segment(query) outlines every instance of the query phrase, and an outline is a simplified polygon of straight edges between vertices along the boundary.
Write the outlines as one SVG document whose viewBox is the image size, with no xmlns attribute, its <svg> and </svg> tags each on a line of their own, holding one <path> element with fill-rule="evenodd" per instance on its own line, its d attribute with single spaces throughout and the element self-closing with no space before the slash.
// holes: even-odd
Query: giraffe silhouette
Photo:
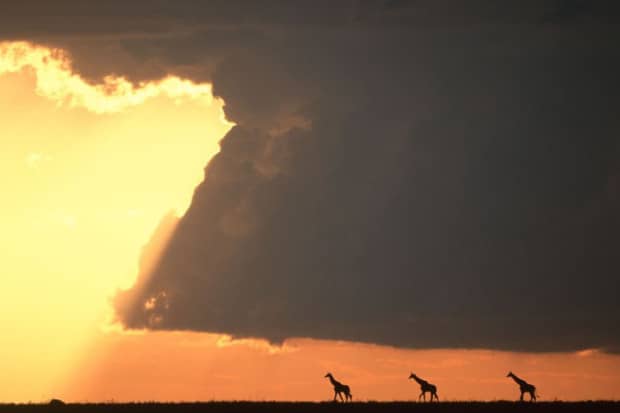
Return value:
<svg viewBox="0 0 620 413">
<path fill-rule="evenodd" d="M 352 396 L 350 392 L 350 387 L 347 385 L 341 383 L 334 379 L 333 375 L 330 373 L 328 373 L 324 376 L 329 379 L 334 388 L 334 397 L 333 401 L 337 401 L 337 397 L 338 395 L 343 403 L 345 400 L 342 395 L 344 392 L 345 398 L 346 396 L 346 401 L 352 401 Z"/>
<path fill-rule="evenodd" d="M 536 387 L 533 385 L 520 378 L 510 371 L 506 377 L 510 377 L 519 385 L 521 394 L 520 395 L 520 401 L 523 401 L 525 392 L 530 394 L 530 401 L 536 401 Z"/>
<path fill-rule="evenodd" d="M 412 379 L 416 381 L 420 386 L 421 392 L 418 398 L 419 401 L 421 397 L 425 402 L 426 400 L 425 395 L 427 392 L 431 394 L 430 401 L 432 402 L 434 397 L 438 402 L 439 400 L 437 393 L 437 388 L 435 385 L 428 382 L 422 379 L 413 373 L 411 373 L 409 377 L 410 381 Z"/>
</svg>

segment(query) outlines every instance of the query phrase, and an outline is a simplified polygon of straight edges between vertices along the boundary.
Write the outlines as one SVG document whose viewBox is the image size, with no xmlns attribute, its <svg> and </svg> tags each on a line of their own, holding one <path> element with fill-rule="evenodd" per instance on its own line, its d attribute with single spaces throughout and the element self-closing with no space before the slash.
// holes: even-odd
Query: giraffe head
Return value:
<svg viewBox="0 0 620 413">
<path fill-rule="evenodd" d="M 509 371 L 506 377 L 510 377 L 515 375 L 511 372 L 513 371 Z"/>
<path fill-rule="evenodd" d="M 324 377 L 326 378 L 331 377 L 333 377 L 331 373 L 328 372 Z"/>
<path fill-rule="evenodd" d="M 414 379 L 416 377 L 414 373 L 411 373 L 409 377 L 409 380 Z"/>
</svg>

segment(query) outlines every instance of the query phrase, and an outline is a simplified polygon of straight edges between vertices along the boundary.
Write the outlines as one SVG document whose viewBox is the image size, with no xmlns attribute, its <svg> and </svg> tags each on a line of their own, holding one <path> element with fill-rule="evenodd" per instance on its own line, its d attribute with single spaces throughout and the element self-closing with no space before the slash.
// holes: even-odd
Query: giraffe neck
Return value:
<svg viewBox="0 0 620 413">
<path fill-rule="evenodd" d="M 331 376 L 328 376 L 331 383 L 331 384 L 335 386 L 339 385 L 341 384 L 337 381 L 330 375 Z"/>
<path fill-rule="evenodd" d="M 413 375 L 414 380 L 419 384 L 422 385 L 426 384 L 426 381 L 422 380 L 422 379 L 415 375 Z"/>
<path fill-rule="evenodd" d="M 511 377 L 517 384 L 522 385 L 526 385 L 527 383 L 523 380 L 516 376 L 517 375 L 512 374 Z"/>
</svg>

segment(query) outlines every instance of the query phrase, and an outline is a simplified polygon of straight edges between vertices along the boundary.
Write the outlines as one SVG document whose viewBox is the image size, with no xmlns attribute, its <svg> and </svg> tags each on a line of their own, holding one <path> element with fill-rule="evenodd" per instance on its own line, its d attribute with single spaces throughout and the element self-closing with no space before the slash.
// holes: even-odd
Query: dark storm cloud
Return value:
<svg viewBox="0 0 620 413">
<path fill-rule="evenodd" d="M 554 3 L 552 3 L 544 15 L 543 20 L 548 23 L 563 23 L 579 21 L 594 21 L 602 23 L 613 23 L 617 24 L 620 20 L 620 3 L 612 0 L 598 1 L 576 0 L 559 0 Z"/>
<path fill-rule="evenodd" d="M 524 0 L 499 3 L 493 0 L 476 0 L 465 2 L 450 0 L 348 0 L 335 2 L 330 0 L 272 0 L 259 2 L 220 0 L 136 0 L 128 2 L 124 0 L 90 1 L 73 0 L 25 0 L 18 2 L 5 2 L 0 19 L 0 35 L 6 36 L 67 35 L 97 35 L 104 34 L 118 36 L 131 33 L 144 33 L 153 34 L 177 31 L 186 32 L 197 27 L 284 26 L 338 26 L 355 24 L 372 25 L 414 24 L 420 26 L 473 25 L 492 25 L 500 23 L 534 23 L 536 19 L 552 22 L 568 20 L 593 20 L 601 22 L 617 22 L 620 7 L 615 0 Z"/>
<path fill-rule="evenodd" d="M 615 74 L 620 68 L 611 40 L 594 29 L 558 31 L 542 28 L 464 29 L 420 33 L 401 28 L 388 31 L 297 31 L 285 37 L 270 34 L 252 39 L 248 52 L 227 55 L 213 73 L 215 91 L 227 101 L 227 115 L 239 123 L 222 141 L 222 150 L 205 169 L 205 177 L 165 256 L 137 302 L 156 302 L 150 309 L 139 306 L 121 316 L 129 327 L 204 330 L 279 340 L 295 336 L 355 340 L 410 347 L 482 347 L 518 350 L 559 351 L 595 347 L 617 350 L 620 308 L 616 299 L 619 234 L 617 185 L 619 128 L 614 101 L 619 89 Z M 269 129 L 283 117 L 297 115 L 312 125 L 275 134 Z"/>
<path fill-rule="evenodd" d="M 221 152 L 206 165 L 205 177 L 156 268 L 144 268 L 136 286 L 116 297 L 118 318 L 129 328 L 184 329 L 227 333 L 242 337 L 262 337 L 275 341 L 296 336 L 363 341 L 407 347 L 473 347 L 541 351 L 565 351 L 593 347 L 620 350 L 619 274 L 620 270 L 620 160 L 618 107 L 620 63 L 612 2 L 459 2 L 449 3 L 427 2 L 339 2 L 337 8 L 311 2 L 257 2 L 234 10 L 215 2 L 152 2 L 145 12 L 134 1 L 123 16 L 141 17 L 166 29 L 154 36 L 137 24 L 131 35 L 115 33 L 84 40 L 64 35 L 88 72 L 88 44 L 103 42 L 127 58 L 103 66 L 138 78 L 171 71 L 214 83 L 214 92 L 225 99 L 227 116 L 237 124 L 221 142 Z M 92 15 L 92 9 L 81 9 L 81 18 L 123 21 L 111 11 Z"/>
<path fill-rule="evenodd" d="M 256 2 L 220 0 L 136 0 L 129 2 L 122 0 L 97 1 L 59 0 L 52 2 L 41 0 L 24 0 L 4 3 L 0 17 L 0 40 L 31 40 L 48 45 L 66 48 L 72 52 L 74 67 L 88 79 L 96 80 L 109 73 L 122 74 L 135 81 L 158 78 L 170 70 L 201 80 L 211 80 L 214 66 L 229 49 L 251 49 L 257 39 L 247 38 L 248 34 L 287 38 L 290 32 L 357 29 L 366 30 L 405 28 L 415 30 L 438 29 L 449 33 L 456 28 L 468 27 L 473 28 L 556 23 L 605 24 L 610 25 L 618 22 L 620 7 L 614 0 L 587 2 L 576 0 L 527 0 L 499 3 L 493 0 L 479 0 L 464 2 L 449 0 L 430 1 L 418 0 L 353 0 L 334 2 L 330 0 L 299 1 L 275 0 Z M 416 33 L 415 37 L 425 37 L 425 33 Z"/>
</svg>

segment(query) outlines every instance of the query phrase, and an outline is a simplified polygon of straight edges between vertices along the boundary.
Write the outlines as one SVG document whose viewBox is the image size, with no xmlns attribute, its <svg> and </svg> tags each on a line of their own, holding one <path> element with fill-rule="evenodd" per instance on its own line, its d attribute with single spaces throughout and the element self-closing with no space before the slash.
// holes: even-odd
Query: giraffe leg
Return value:
<svg viewBox="0 0 620 413">
<path fill-rule="evenodd" d="M 418 398 L 418 402 L 424 395 L 424 394 L 425 393 L 421 392 Z"/>
<path fill-rule="evenodd" d="M 335 390 L 334 395 L 333 401 L 336 402 L 337 400 L 337 396 L 338 392 L 336 391 Z"/>
<path fill-rule="evenodd" d="M 520 397 L 520 401 L 523 401 L 524 399 L 524 393 L 522 390 Z"/>
<path fill-rule="evenodd" d="M 337 393 L 339 394 L 340 400 L 344 402 L 344 398 L 343 397 L 342 392 Z"/>
</svg>

